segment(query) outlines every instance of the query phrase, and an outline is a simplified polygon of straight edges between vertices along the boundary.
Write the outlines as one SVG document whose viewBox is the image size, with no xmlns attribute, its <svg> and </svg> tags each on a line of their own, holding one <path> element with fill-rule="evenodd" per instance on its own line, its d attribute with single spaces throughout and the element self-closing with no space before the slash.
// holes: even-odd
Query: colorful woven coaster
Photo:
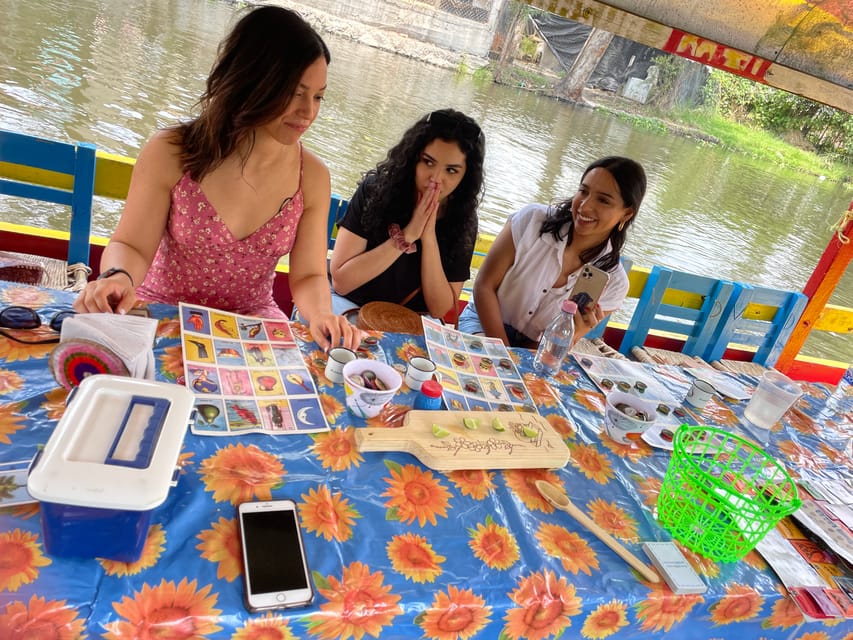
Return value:
<svg viewBox="0 0 853 640">
<path fill-rule="evenodd" d="M 66 389 L 70 390 L 78 385 L 87 376 L 101 373 L 123 376 L 129 376 L 129 371 L 120 357 L 110 349 L 94 341 L 83 339 L 72 339 L 60 343 L 50 354 L 49 365 L 52 373 L 57 382 Z"/>
</svg>

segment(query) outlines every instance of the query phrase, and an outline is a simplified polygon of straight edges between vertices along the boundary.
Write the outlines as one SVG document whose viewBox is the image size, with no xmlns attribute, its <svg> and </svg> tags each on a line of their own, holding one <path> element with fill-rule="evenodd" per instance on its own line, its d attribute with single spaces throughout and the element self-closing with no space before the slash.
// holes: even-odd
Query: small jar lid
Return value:
<svg viewBox="0 0 853 640">
<path fill-rule="evenodd" d="M 439 398 L 441 395 L 443 390 L 441 384 L 434 380 L 427 380 L 422 383 L 421 388 L 421 392 L 425 395 L 432 398 Z"/>
</svg>

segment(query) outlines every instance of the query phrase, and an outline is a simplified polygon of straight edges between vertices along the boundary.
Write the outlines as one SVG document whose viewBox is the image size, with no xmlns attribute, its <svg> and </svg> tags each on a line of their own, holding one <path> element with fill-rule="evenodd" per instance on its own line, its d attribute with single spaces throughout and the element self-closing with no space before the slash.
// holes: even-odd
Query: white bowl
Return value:
<svg viewBox="0 0 853 640">
<path fill-rule="evenodd" d="M 346 403 L 349 410 L 355 415 L 362 418 L 372 418 L 377 416 L 380 412 L 391 400 L 402 385 L 402 379 L 399 373 L 392 367 L 376 360 L 359 358 L 346 363 L 343 369 L 343 379 L 346 396 Z M 384 390 L 372 389 L 358 382 L 358 376 L 364 376 L 365 372 L 372 372 L 383 384 Z"/>
<path fill-rule="evenodd" d="M 613 391 L 608 394 L 606 401 L 604 425 L 607 435 L 614 440 L 623 444 L 630 444 L 639 439 L 642 435 L 654 422 L 656 418 L 656 407 L 655 403 L 621 391 Z"/>
</svg>

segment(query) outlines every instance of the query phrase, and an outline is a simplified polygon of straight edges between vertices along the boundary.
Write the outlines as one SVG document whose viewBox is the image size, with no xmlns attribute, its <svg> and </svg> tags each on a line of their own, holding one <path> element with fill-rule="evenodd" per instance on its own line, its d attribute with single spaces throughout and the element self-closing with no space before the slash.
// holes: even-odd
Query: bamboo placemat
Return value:
<svg viewBox="0 0 853 640">
<path fill-rule="evenodd" d="M 572 353 L 577 354 L 582 354 L 619 359 L 627 360 L 628 358 L 607 344 L 600 338 L 596 338 L 591 340 L 583 338 L 576 342 L 572 349 Z"/>
</svg>

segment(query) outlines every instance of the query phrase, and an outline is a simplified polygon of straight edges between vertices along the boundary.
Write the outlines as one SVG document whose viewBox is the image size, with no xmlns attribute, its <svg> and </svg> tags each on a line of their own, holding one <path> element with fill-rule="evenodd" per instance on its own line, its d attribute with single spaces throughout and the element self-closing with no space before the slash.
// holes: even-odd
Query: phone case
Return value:
<svg viewBox="0 0 853 640">
<path fill-rule="evenodd" d="M 679 549 L 673 542 L 645 542 L 642 547 L 655 567 L 675 594 L 699 594 L 707 591 L 707 587 Z"/>
<path fill-rule="evenodd" d="M 579 312 L 586 312 L 590 307 L 595 305 L 599 300 L 609 280 L 609 274 L 606 272 L 590 264 L 586 264 L 582 268 L 581 272 L 573 288 L 570 299 L 577 302 Z"/>
</svg>

